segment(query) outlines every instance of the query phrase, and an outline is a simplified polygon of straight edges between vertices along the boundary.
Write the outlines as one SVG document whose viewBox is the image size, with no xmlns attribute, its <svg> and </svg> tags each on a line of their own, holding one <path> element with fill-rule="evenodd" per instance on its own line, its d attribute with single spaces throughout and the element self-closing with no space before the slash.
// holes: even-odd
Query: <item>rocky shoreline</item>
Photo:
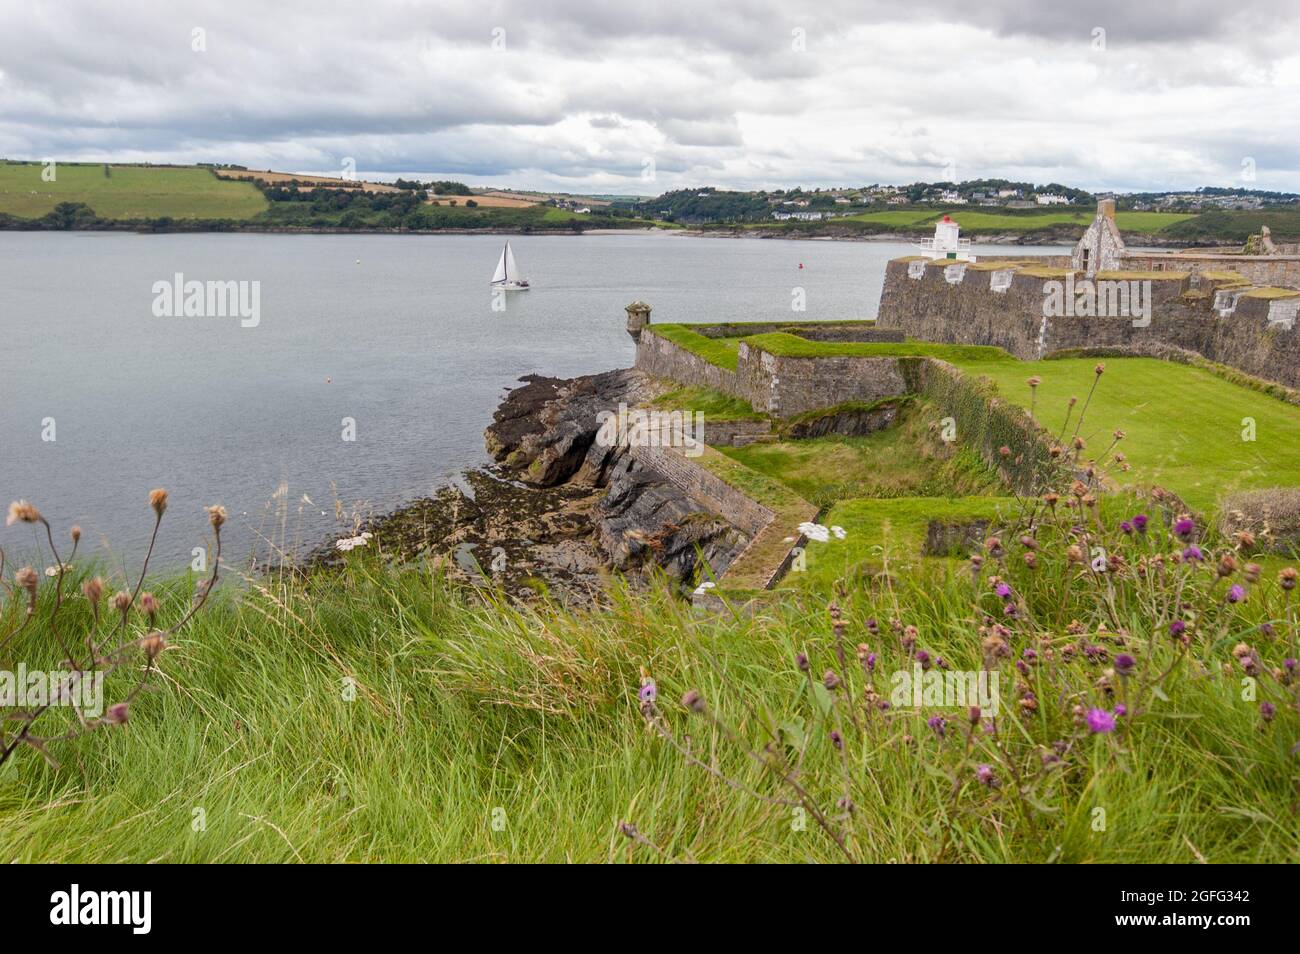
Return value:
<svg viewBox="0 0 1300 954">
<path fill-rule="evenodd" d="M 605 447 L 597 439 L 600 412 L 652 402 L 663 387 L 640 371 L 625 369 L 568 379 L 528 375 L 500 403 L 484 436 L 494 466 L 465 473 L 461 479 L 433 494 L 366 522 L 359 530 L 373 534 L 369 543 L 398 561 L 430 560 L 446 568 L 453 578 L 477 585 L 499 587 L 513 598 L 530 602 L 546 594 L 568 605 L 600 603 L 611 576 L 621 576 L 633 587 L 645 586 L 658 573 L 687 593 L 697 585 L 704 561 L 718 574 L 748 545 L 749 538 L 720 515 L 704 513 L 686 494 L 632 457 L 626 446 Z M 310 553 L 305 562 L 308 571 L 340 566 L 346 556 L 330 543 Z"/>
</svg>

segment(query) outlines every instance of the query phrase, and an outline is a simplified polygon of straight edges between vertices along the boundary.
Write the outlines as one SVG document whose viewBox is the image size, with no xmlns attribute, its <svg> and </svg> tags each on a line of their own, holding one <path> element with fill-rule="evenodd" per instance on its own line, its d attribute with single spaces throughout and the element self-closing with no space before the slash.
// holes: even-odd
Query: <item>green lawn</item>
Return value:
<svg viewBox="0 0 1300 954">
<path fill-rule="evenodd" d="M 0 163 L 0 212 L 23 218 L 40 218 L 62 202 L 85 203 L 103 218 L 132 219 L 167 217 L 178 219 L 248 219 L 268 209 L 267 201 L 252 183 L 219 179 L 206 169 L 121 166 L 110 166 L 108 176 L 103 164 L 87 165 L 59 164 L 54 169 L 55 181 L 43 181 L 41 163 Z"/>
<path fill-rule="evenodd" d="M 1133 467 L 1126 477 L 1135 484 L 1158 484 L 1174 491 L 1195 508 L 1209 507 L 1224 493 L 1231 490 L 1300 485 L 1300 408 L 1229 382 L 1198 368 L 1145 358 L 1107 358 L 1105 372 L 1090 405 L 1082 432 L 1090 452 L 1102 453 L 1117 428 L 1127 433 L 1120 446 Z M 954 360 L 966 372 L 991 377 L 1004 397 L 1027 408 L 1031 402 L 1026 380 L 1032 375 L 1040 377 L 1035 414 L 1054 434 L 1062 428 L 1070 396 L 1078 396 L 1080 408 L 1093 381 L 1095 358 L 1030 362 Z M 1255 441 L 1242 440 L 1247 417 L 1254 420 Z"/>
<path fill-rule="evenodd" d="M 898 343 L 876 342 L 824 342 L 808 340 L 786 332 L 772 332 L 739 339 L 773 354 L 789 357 L 823 357 L 844 356 L 867 357 L 894 357 L 917 356 L 933 357 L 955 362 L 959 360 L 994 362 L 1000 360 L 1012 360 L 1003 349 L 989 346 L 954 345 L 915 341 Z"/>
</svg>

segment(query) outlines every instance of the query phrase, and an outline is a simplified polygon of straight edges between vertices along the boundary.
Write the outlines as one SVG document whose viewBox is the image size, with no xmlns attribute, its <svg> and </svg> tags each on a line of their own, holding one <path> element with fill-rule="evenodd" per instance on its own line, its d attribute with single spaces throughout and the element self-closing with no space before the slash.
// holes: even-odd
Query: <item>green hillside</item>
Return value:
<svg viewBox="0 0 1300 954">
<path fill-rule="evenodd" d="M 219 179 L 210 170 L 194 167 L 159 167 L 112 165 L 58 164 L 54 169 L 54 182 L 42 179 L 43 164 L 0 162 L 0 212 L 23 218 L 40 218 L 64 202 L 85 203 L 102 218 L 117 219 L 248 219 L 268 209 L 268 202 L 253 184 Z"/>
</svg>

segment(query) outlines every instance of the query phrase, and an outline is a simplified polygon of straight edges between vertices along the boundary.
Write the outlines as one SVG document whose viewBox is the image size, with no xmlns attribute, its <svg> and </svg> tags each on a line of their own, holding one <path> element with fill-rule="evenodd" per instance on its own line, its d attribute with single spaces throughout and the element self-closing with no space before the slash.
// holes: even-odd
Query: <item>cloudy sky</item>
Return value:
<svg viewBox="0 0 1300 954">
<path fill-rule="evenodd" d="M 466 182 L 579 192 L 653 193 L 700 184 L 731 188 L 850 185 L 993 176 L 1122 191 L 1235 185 L 1300 192 L 1300 21 L 1286 0 L 1197 0 L 1074 2 L 900 0 L 746 0 L 564 0 L 346 3 L 248 0 L 201 4 L 172 0 L 0 0 L 0 157 L 71 160 L 219 161 L 292 171 L 339 172 L 350 157 L 361 174 L 451 177 Z"/>
</svg>

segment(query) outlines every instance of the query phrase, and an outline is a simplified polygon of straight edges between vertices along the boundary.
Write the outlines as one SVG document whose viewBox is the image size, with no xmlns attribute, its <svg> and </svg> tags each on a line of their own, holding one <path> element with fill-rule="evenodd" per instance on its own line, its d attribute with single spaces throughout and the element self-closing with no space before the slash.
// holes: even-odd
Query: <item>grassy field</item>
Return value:
<svg viewBox="0 0 1300 954">
<path fill-rule="evenodd" d="M 57 165 L 55 182 L 42 181 L 40 164 L 0 163 L 0 212 L 23 218 L 40 218 L 62 202 L 85 203 L 103 218 L 130 219 L 169 217 L 176 219 L 248 219 L 268 209 L 268 202 L 251 183 L 218 179 L 207 169 L 118 166 L 111 166 L 107 176 L 103 165 Z"/>
<path fill-rule="evenodd" d="M 1113 430 L 1122 429 L 1127 435 L 1121 447 L 1133 469 L 1121 478 L 1142 485 L 1159 484 L 1176 492 L 1193 507 L 1209 507 L 1228 490 L 1300 485 L 1300 408 L 1224 380 L 1204 370 L 1147 358 L 1106 359 L 1104 379 L 1089 407 L 1082 436 L 1088 443 L 1088 453 L 1100 453 L 1111 443 Z M 1036 417 L 1054 434 L 1064 425 L 1069 398 L 1086 399 L 1094 377 L 1095 359 L 1069 359 L 1029 362 L 1003 359 L 994 362 L 954 360 L 966 372 L 991 377 L 1004 398 L 1029 408 L 1032 394 L 1025 381 L 1032 375 L 1041 378 L 1034 403 Z M 1254 441 L 1242 440 L 1249 419 L 1254 420 Z"/>
</svg>

